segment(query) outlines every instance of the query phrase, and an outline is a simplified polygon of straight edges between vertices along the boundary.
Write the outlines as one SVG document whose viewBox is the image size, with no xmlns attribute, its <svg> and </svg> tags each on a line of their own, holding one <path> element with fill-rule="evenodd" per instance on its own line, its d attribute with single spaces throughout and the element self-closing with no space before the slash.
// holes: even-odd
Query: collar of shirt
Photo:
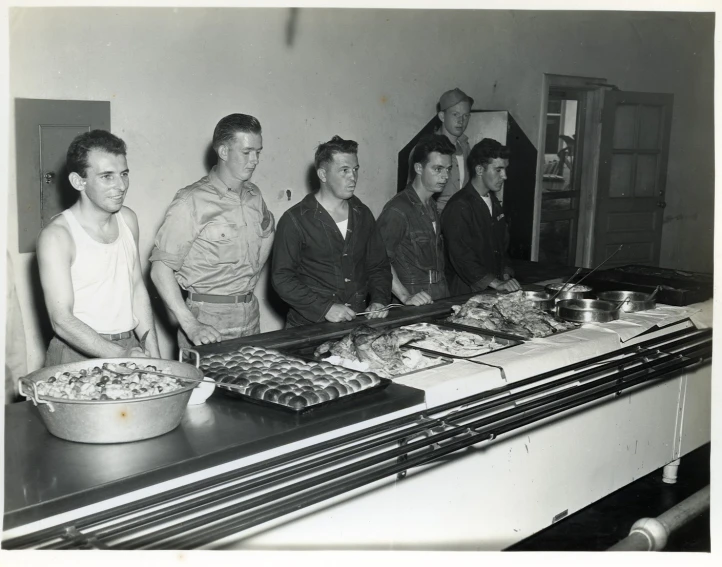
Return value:
<svg viewBox="0 0 722 567">
<path fill-rule="evenodd" d="M 302 215 L 310 213 L 314 215 L 314 218 L 330 226 L 336 226 L 336 223 L 328 212 L 318 201 L 315 197 L 314 193 L 308 195 L 301 201 L 300 214 Z M 348 200 L 349 210 L 349 220 L 352 215 L 358 215 L 360 211 L 356 202 L 357 198 L 353 196 Z"/>
<path fill-rule="evenodd" d="M 455 151 L 454 155 L 456 156 L 463 155 L 463 151 L 464 145 L 468 143 L 468 137 L 464 134 L 460 135 L 455 142 Z M 438 135 L 443 135 L 443 126 L 438 128 L 434 133 Z"/>
<path fill-rule="evenodd" d="M 224 182 L 220 178 L 217 172 L 217 165 L 213 166 L 208 176 L 211 184 L 218 193 L 221 198 L 231 197 L 232 194 L 237 195 L 241 200 L 246 194 L 255 195 L 258 190 L 254 184 L 249 181 L 242 182 L 240 194 L 228 188 Z"/>
<path fill-rule="evenodd" d="M 436 222 L 436 208 L 431 201 L 425 205 L 421 200 L 412 183 L 409 183 L 406 188 L 405 193 L 411 203 L 420 209 L 422 215 L 426 215 L 428 213 L 431 218 L 432 222 Z"/>
</svg>

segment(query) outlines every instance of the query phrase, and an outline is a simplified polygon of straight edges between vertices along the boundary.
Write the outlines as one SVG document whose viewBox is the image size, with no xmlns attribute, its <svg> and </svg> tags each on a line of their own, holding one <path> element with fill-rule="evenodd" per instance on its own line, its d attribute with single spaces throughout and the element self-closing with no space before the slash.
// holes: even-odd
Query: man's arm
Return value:
<svg viewBox="0 0 722 567">
<path fill-rule="evenodd" d="M 320 322 L 325 319 L 334 322 L 347 321 L 355 318 L 355 312 L 347 306 L 334 302 L 334 298 L 324 298 L 302 282 L 297 275 L 302 256 L 302 235 L 292 215 L 286 212 L 278 222 L 273 246 L 272 261 L 272 285 L 283 301 L 290 305 L 306 318 L 315 322 Z"/>
<path fill-rule="evenodd" d="M 149 296 L 143 278 L 140 261 L 139 244 L 139 228 L 136 214 L 130 208 L 122 207 L 121 212 L 133 235 L 135 242 L 137 255 L 133 271 L 133 314 L 138 321 L 138 325 L 135 330 L 139 340 L 146 336 L 144 348 L 147 354 L 154 358 L 160 358 L 160 354 L 157 333 Z"/>
<path fill-rule="evenodd" d="M 175 317 L 182 329 L 194 345 L 218 342 L 222 340 L 221 334 L 214 327 L 200 323 L 189 310 L 182 298 L 179 286 L 175 278 L 175 272 L 180 269 L 192 245 L 200 230 L 195 220 L 193 201 L 188 192 L 181 189 L 171 203 L 155 239 L 155 245 L 150 258 L 151 264 L 151 278 L 166 306 Z"/>
<path fill-rule="evenodd" d="M 54 332 L 62 339 L 78 350 L 89 356 L 98 358 L 131 357 L 146 356 L 139 348 L 126 349 L 103 338 L 94 330 L 73 315 L 74 297 L 70 270 L 74 249 L 74 243 L 66 228 L 56 222 L 49 225 L 40 234 L 37 246 L 37 253 L 41 282 L 48 312 Z"/>
<path fill-rule="evenodd" d="M 151 278 L 167 308 L 172 312 L 182 329 L 191 341 L 196 345 L 220 342 L 222 338 L 220 332 L 210 325 L 206 325 L 198 321 L 189 310 L 183 299 L 173 270 L 162 261 L 153 261 L 151 269 Z"/>
</svg>

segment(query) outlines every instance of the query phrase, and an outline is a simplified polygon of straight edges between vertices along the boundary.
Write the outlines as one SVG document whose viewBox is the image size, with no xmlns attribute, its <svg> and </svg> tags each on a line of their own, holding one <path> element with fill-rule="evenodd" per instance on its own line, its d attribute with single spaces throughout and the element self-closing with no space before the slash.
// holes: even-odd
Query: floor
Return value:
<svg viewBox="0 0 722 567">
<path fill-rule="evenodd" d="M 677 483 L 673 485 L 662 483 L 662 469 L 657 470 L 563 520 L 510 547 L 506 551 L 604 551 L 627 536 L 633 523 L 642 517 L 655 517 L 710 484 L 710 443 L 682 457 L 680 464 Z M 708 510 L 672 534 L 669 539 L 664 551 L 710 552 L 710 515 Z"/>
</svg>

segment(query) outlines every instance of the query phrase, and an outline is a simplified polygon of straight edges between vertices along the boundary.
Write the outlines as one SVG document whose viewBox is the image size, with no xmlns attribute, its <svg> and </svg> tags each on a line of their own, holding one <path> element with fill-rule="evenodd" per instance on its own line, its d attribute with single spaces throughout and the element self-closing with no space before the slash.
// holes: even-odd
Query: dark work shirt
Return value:
<svg viewBox="0 0 722 567">
<path fill-rule="evenodd" d="M 440 224 L 435 202 L 431 200 L 427 206 L 423 203 L 410 183 L 404 191 L 400 192 L 387 203 L 378 219 L 377 223 L 386 248 L 387 255 L 397 274 L 399 281 L 406 286 L 410 284 L 427 284 L 438 281 L 439 277 L 443 277 L 444 267 L 443 241 Z M 434 221 L 437 227 L 434 231 Z"/>
<path fill-rule="evenodd" d="M 446 272 L 451 295 L 482 291 L 496 278 L 502 279 L 505 274 L 513 275 L 507 251 L 509 239 L 508 228 L 501 205 L 493 192 L 489 193 L 492 204 L 492 213 L 472 184 L 468 183 L 464 188 L 450 198 L 442 214 L 441 223 L 446 249 Z"/>
<path fill-rule="evenodd" d="M 314 194 L 309 194 L 300 202 L 285 212 L 278 223 L 272 258 L 272 283 L 275 290 L 290 307 L 288 325 L 308 324 L 322 321 L 333 303 L 347 304 L 357 312 L 365 310 L 367 297 L 371 297 L 369 303 L 389 304 L 392 278 L 388 259 L 372 213 L 355 195 L 348 200 L 349 210 L 347 233 L 344 239 L 335 221 L 317 200 Z"/>
</svg>

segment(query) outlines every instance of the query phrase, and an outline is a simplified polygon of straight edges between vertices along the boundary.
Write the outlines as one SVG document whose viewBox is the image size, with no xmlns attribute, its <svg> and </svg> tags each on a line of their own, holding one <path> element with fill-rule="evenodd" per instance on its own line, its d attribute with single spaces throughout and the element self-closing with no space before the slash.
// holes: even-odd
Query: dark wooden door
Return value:
<svg viewBox="0 0 722 567">
<path fill-rule="evenodd" d="M 78 193 L 70 186 L 65 165 L 67 149 L 75 136 L 93 129 L 110 130 L 110 103 L 97 101 L 72 101 L 29 99 L 15 99 L 19 248 L 19 253 L 34 252 L 38 233 L 54 216 L 74 203 Z"/>
<path fill-rule="evenodd" d="M 593 266 L 602 261 L 616 250 L 621 243 L 622 248 L 605 267 L 628 264 L 658 265 L 665 203 L 665 191 L 673 102 L 673 95 L 669 94 L 612 91 L 605 93 L 603 110 L 595 220 Z"/>
</svg>

